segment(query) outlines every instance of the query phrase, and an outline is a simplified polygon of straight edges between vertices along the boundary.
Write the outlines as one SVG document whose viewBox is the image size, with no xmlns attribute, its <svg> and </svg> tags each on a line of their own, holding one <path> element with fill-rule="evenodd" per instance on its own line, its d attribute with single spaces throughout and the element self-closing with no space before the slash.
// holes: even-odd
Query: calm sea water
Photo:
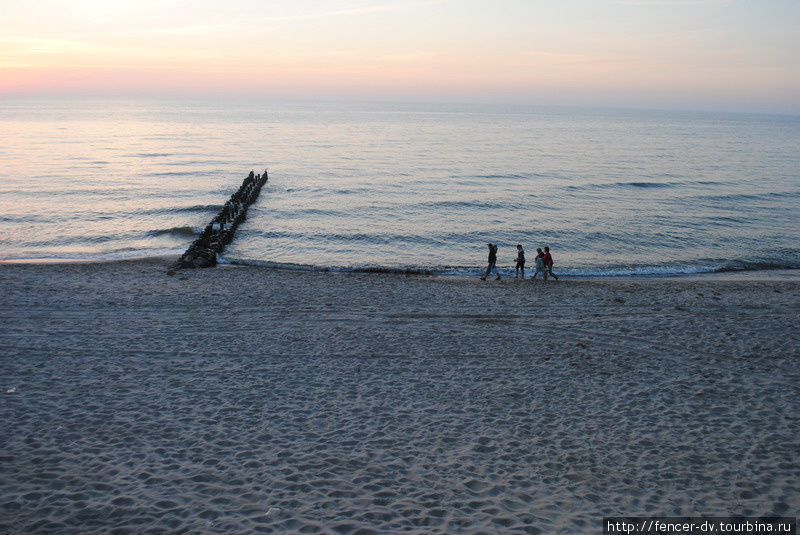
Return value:
<svg viewBox="0 0 800 535">
<path fill-rule="evenodd" d="M 729 114 L 475 106 L 292 104 L 270 102 L 144 102 L 140 101 L 0 102 L 0 259 L 104 259 L 181 253 L 251 170 L 269 169 L 270 180 L 223 260 L 315 269 L 419 269 L 452 274 L 476 273 L 485 263 L 487 241 L 500 244 L 499 265 L 511 266 L 519 242 L 532 260 L 536 247 L 550 245 L 559 272 L 576 274 L 687 273 L 735 269 L 800 268 L 800 117 Z"/>
</svg>

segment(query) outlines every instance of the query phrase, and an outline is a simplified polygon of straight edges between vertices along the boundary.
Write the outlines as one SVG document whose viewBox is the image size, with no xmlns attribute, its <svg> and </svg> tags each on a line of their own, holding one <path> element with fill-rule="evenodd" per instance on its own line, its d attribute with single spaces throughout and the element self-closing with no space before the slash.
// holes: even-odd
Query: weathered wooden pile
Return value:
<svg viewBox="0 0 800 535">
<path fill-rule="evenodd" d="M 219 212 L 204 229 L 199 236 L 179 259 L 174 268 L 201 268 L 212 267 L 217 264 L 217 255 L 222 253 L 226 245 L 230 243 L 238 226 L 245 220 L 248 207 L 256 200 L 262 187 L 268 180 L 267 169 L 262 175 L 257 175 L 252 171 L 244 180 L 239 190 L 232 195 Z"/>
</svg>

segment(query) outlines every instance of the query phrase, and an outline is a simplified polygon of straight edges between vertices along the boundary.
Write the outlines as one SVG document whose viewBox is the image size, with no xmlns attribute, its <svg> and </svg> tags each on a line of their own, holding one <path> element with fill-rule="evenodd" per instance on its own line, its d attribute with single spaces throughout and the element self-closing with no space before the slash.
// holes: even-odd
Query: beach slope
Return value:
<svg viewBox="0 0 800 535">
<path fill-rule="evenodd" d="M 603 515 L 795 515 L 800 507 L 800 430 L 800 280 L 715 278 L 482 282 L 476 279 L 298 272 L 249 267 L 182 271 L 167 277 L 168 258 L 91 264 L 0 265 L 4 305 L 0 310 L 0 441 L 0 533 L 184 531 L 207 533 L 291 531 L 314 533 L 599 533 Z"/>
</svg>

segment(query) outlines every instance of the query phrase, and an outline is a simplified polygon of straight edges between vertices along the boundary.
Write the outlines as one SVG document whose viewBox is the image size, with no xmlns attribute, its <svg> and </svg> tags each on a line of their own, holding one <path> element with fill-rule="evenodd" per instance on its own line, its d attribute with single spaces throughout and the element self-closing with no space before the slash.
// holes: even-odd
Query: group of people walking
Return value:
<svg viewBox="0 0 800 535">
<path fill-rule="evenodd" d="M 535 258 L 535 271 L 531 278 L 535 280 L 541 272 L 543 280 L 548 280 L 548 274 L 558 281 L 558 276 L 553 271 L 553 259 L 548 246 L 543 248 L 537 248 L 537 255 Z M 488 261 L 488 265 L 484 274 L 480 280 L 485 280 L 492 273 L 496 274 L 496 280 L 501 280 L 500 274 L 496 267 L 498 246 L 489 242 L 487 245 L 489 250 Z M 525 256 L 522 244 L 517 244 L 517 256 L 515 260 L 515 278 L 525 278 Z"/>
</svg>

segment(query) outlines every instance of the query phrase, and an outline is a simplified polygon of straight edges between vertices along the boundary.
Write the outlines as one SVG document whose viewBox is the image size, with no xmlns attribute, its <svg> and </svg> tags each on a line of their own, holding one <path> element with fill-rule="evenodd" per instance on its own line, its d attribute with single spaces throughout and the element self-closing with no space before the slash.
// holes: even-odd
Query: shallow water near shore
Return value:
<svg viewBox="0 0 800 535">
<path fill-rule="evenodd" d="M 800 267 L 797 233 L 800 223 L 800 118 L 791 116 L 493 106 L 443 106 L 339 103 L 103 101 L 5 101 L 0 104 L 0 139 L 5 164 L 0 170 L 0 223 L 1 259 L 103 259 L 180 254 L 251 170 L 269 169 L 271 178 L 222 261 L 308 270 L 427 272 L 454 275 L 474 274 L 486 258 L 486 241 L 500 244 L 499 265 L 511 266 L 517 242 L 525 246 L 530 265 L 537 246 L 550 245 L 561 273 L 576 275 L 617 275 L 688 274 L 719 271 L 795 269 Z"/>
</svg>

